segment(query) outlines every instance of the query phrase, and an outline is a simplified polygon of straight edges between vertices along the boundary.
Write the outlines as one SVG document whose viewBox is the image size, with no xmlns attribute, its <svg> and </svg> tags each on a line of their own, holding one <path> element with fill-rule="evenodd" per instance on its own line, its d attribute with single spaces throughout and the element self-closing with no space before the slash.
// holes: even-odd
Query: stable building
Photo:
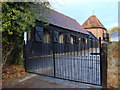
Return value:
<svg viewBox="0 0 120 90">
<path fill-rule="evenodd" d="M 36 20 L 36 26 L 31 29 L 33 30 L 29 33 L 28 34 L 28 40 L 29 50 L 29 55 L 34 56 L 45 55 L 49 55 L 53 53 L 64 52 L 71 52 L 84 49 L 89 49 L 89 46 L 87 46 L 88 42 L 89 37 L 89 33 L 74 19 L 70 17 L 64 15 L 54 10 L 50 9 L 48 10 L 43 10 L 42 13 L 43 21 Z M 86 45 L 86 47 L 80 47 L 84 45 L 82 44 Z M 44 18 L 47 18 L 45 21 Z"/>
<path fill-rule="evenodd" d="M 106 41 L 107 35 L 107 30 L 99 20 L 95 15 L 93 15 L 89 17 L 82 25 L 86 30 L 92 32 L 94 36 L 95 36 L 98 40 L 100 36 L 102 42 Z"/>
</svg>

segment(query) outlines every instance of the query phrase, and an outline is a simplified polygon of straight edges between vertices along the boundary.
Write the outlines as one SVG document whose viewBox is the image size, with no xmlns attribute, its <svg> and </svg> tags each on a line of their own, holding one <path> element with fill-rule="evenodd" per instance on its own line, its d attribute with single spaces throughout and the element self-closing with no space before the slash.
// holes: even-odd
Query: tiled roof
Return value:
<svg viewBox="0 0 120 90">
<path fill-rule="evenodd" d="M 87 29 L 92 28 L 102 28 L 106 30 L 106 29 L 103 25 L 95 15 L 91 16 L 82 24 L 83 27 Z"/>
<path fill-rule="evenodd" d="M 48 18 L 47 22 L 53 25 L 64 28 L 70 30 L 80 32 L 85 34 L 89 34 L 75 19 L 69 17 L 58 12 L 54 10 L 51 9 L 47 11 L 45 10 L 43 10 L 42 13 L 44 16 L 42 17 L 47 17 Z"/>
<path fill-rule="evenodd" d="M 114 32 L 110 34 L 109 33 L 109 37 L 120 37 L 120 32 Z"/>
</svg>

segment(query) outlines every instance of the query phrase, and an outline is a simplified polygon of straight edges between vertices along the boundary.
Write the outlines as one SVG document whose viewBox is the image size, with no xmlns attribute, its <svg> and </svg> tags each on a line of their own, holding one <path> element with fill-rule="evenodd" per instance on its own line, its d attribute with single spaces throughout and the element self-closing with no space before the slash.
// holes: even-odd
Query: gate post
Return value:
<svg viewBox="0 0 120 90">
<path fill-rule="evenodd" d="M 25 40 L 24 43 L 23 48 L 23 52 L 24 64 L 25 72 L 27 72 L 27 68 L 26 61 L 28 59 L 27 50 L 27 45 L 25 44 Z"/>
<path fill-rule="evenodd" d="M 101 70 L 102 68 L 101 72 L 102 70 L 101 75 L 101 82 L 102 88 L 107 88 L 107 42 L 103 42 L 101 46 Z"/>
<path fill-rule="evenodd" d="M 54 67 L 53 65 L 54 71 L 54 77 L 56 77 L 56 72 L 55 59 L 55 48 L 54 35 L 54 31 L 52 31 L 52 42 L 50 43 L 52 43 L 53 55 L 53 63 Z"/>
</svg>

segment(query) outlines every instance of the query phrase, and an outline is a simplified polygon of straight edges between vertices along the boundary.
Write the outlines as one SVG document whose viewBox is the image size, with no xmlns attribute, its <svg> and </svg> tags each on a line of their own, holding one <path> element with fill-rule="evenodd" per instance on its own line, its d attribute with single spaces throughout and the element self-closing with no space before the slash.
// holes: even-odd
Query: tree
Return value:
<svg viewBox="0 0 120 90">
<path fill-rule="evenodd" d="M 3 51 L 2 49 L 3 58 L 2 56 L 3 61 L 3 65 L 6 64 L 17 64 L 19 63 L 19 59 L 21 55 L 21 53 L 23 46 L 23 32 L 27 30 L 28 31 L 32 30 L 31 29 L 35 24 L 35 19 L 40 20 L 40 18 L 41 14 L 37 14 L 40 12 L 39 6 L 43 7 L 44 8 L 49 7 L 50 5 L 48 1 L 44 2 L 38 2 L 40 3 L 34 2 L 2 2 L 2 45 Z"/>
<path fill-rule="evenodd" d="M 108 30 L 109 35 L 110 34 L 114 32 L 120 32 L 120 27 L 114 27 L 110 30 Z"/>
</svg>

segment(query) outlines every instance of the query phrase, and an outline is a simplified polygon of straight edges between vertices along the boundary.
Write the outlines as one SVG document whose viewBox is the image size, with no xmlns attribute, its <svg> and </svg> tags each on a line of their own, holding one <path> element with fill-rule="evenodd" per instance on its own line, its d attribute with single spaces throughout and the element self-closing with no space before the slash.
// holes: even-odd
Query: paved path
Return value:
<svg viewBox="0 0 120 90">
<path fill-rule="evenodd" d="M 19 78 L 8 82 L 8 81 L 5 83 L 3 83 L 3 88 L 100 88 L 102 87 L 98 86 L 86 84 L 79 83 L 66 80 L 63 80 L 50 77 L 43 76 L 34 74 L 31 74 L 30 76 Z"/>
</svg>

